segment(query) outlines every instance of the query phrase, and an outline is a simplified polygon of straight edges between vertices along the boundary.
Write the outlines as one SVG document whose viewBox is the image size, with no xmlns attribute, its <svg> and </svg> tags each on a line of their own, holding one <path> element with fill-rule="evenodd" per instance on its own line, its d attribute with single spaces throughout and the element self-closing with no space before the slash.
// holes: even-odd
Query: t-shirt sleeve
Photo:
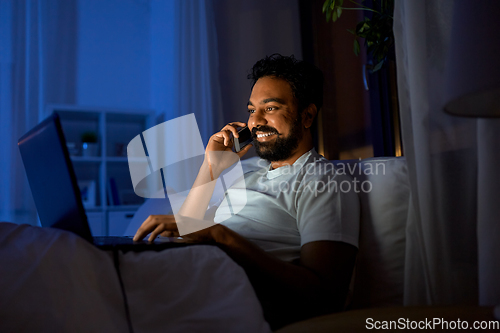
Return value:
<svg viewBox="0 0 500 333">
<path fill-rule="evenodd" d="M 310 242 L 327 240 L 344 242 L 358 247 L 359 231 L 360 208 L 358 195 L 355 192 L 355 184 L 350 176 L 339 174 L 332 173 L 323 175 L 304 176 L 301 185 L 301 189 L 296 201 L 297 217 L 297 224 L 301 239 L 301 246 Z"/>
</svg>

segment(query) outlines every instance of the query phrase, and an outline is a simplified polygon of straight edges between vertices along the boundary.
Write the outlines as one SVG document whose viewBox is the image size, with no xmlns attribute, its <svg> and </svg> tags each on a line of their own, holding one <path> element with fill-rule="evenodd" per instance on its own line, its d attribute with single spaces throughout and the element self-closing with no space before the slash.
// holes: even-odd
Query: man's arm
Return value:
<svg viewBox="0 0 500 333">
<path fill-rule="evenodd" d="M 348 291 L 357 251 L 356 247 L 347 243 L 332 241 L 318 241 L 305 244 L 301 247 L 300 261 L 296 264 L 285 262 L 269 254 L 237 233 L 222 225 L 217 225 L 211 228 L 212 237 L 222 249 L 239 264 L 244 268 L 263 306 L 266 318 L 274 328 L 279 327 L 291 322 L 319 315 L 342 310 Z"/>
<path fill-rule="evenodd" d="M 236 138 L 238 135 L 235 126 L 245 127 L 246 123 L 235 122 L 225 126 L 222 130 L 211 137 L 207 146 L 205 154 L 205 158 L 194 183 L 189 193 L 182 206 L 177 214 L 198 219 L 203 219 L 207 208 L 215 187 L 216 181 L 224 170 L 238 161 L 242 156 L 246 154 L 251 147 L 251 144 L 245 147 L 240 151 L 236 153 L 232 152 L 232 139 L 229 134 L 230 131 Z"/>
<path fill-rule="evenodd" d="M 205 151 L 205 158 L 192 187 L 190 191 L 176 215 L 179 220 L 185 217 L 192 219 L 185 224 L 190 226 L 183 229 L 184 234 L 197 230 L 203 229 L 214 225 L 213 221 L 203 220 L 210 200 L 216 184 L 216 180 L 224 170 L 234 164 L 244 155 L 245 155 L 253 144 L 249 144 L 236 154 L 232 152 L 232 142 L 231 133 L 234 137 L 238 137 L 237 126 L 242 127 L 246 126 L 246 123 L 234 122 L 227 125 L 219 132 L 214 134 L 210 139 Z M 146 235 L 150 233 L 149 241 L 153 241 L 158 235 L 169 236 L 178 235 L 178 227 L 171 225 L 181 221 L 176 221 L 173 215 L 150 215 L 143 223 L 137 231 L 133 239 L 136 241 L 142 240 Z M 193 233 L 191 238 L 206 241 L 210 236 L 208 232 L 203 231 Z"/>
</svg>

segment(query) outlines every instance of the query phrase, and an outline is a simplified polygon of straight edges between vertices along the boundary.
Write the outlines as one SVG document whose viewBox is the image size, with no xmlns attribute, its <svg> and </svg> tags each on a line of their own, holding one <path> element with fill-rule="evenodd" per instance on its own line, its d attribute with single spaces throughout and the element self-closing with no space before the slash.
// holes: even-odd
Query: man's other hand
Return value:
<svg viewBox="0 0 500 333">
<path fill-rule="evenodd" d="M 137 231 L 133 239 L 135 241 L 140 241 L 150 233 L 151 233 L 148 240 L 151 242 L 160 235 L 167 237 L 178 237 L 179 235 L 174 215 L 150 215 L 142 224 Z"/>
<path fill-rule="evenodd" d="M 178 237 L 180 236 L 177 223 L 185 224 L 184 228 L 194 230 L 202 224 L 204 226 L 209 226 L 201 230 L 184 235 L 181 237 L 193 242 L 214 242 L 213 231 L 219 225 L 213 223 L 213 221 L 200 220 L 182 216 L 177 216 L 178 222 L 173 215 L 150 215 L 138 229 L 133 239 L 135 241 L 140 241 L 150 233 L 148 241 L 152 242 L 160 235 L 164 237 Z"/>
</svg>

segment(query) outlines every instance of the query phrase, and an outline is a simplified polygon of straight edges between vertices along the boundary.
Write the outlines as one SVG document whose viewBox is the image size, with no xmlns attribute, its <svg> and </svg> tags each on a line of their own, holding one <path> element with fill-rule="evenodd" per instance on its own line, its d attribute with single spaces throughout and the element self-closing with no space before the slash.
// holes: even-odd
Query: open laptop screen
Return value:
<svg viewBox="0 0 500 333">
<path fill-rule="evenodd" d="M 59 116 L 55 111 L 53 114 L 32 129 L 18 140 L 18 144 L 35 204 L 43 227 L 53 227 L 73 232 L 92 242 L 92 238 L 76 177 L 66 144 Z"/>
</svg>

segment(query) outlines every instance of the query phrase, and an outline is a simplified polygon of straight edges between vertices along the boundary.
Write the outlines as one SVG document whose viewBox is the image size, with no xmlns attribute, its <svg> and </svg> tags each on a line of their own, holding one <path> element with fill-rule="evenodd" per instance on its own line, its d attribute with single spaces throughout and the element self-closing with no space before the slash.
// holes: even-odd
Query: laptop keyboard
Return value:
<svg viewBox="0 0 500 333">
<path fill-rule="evenodd" d="M 95 245 L 106 244 L 114 244 L 118 245 L 123 244 L 136 244 L 145 243 L 144 241 L 136 242 L 133 241 L 133 236 L 101 236 L 97 237 L 93 237 Z"/>
</svg>

